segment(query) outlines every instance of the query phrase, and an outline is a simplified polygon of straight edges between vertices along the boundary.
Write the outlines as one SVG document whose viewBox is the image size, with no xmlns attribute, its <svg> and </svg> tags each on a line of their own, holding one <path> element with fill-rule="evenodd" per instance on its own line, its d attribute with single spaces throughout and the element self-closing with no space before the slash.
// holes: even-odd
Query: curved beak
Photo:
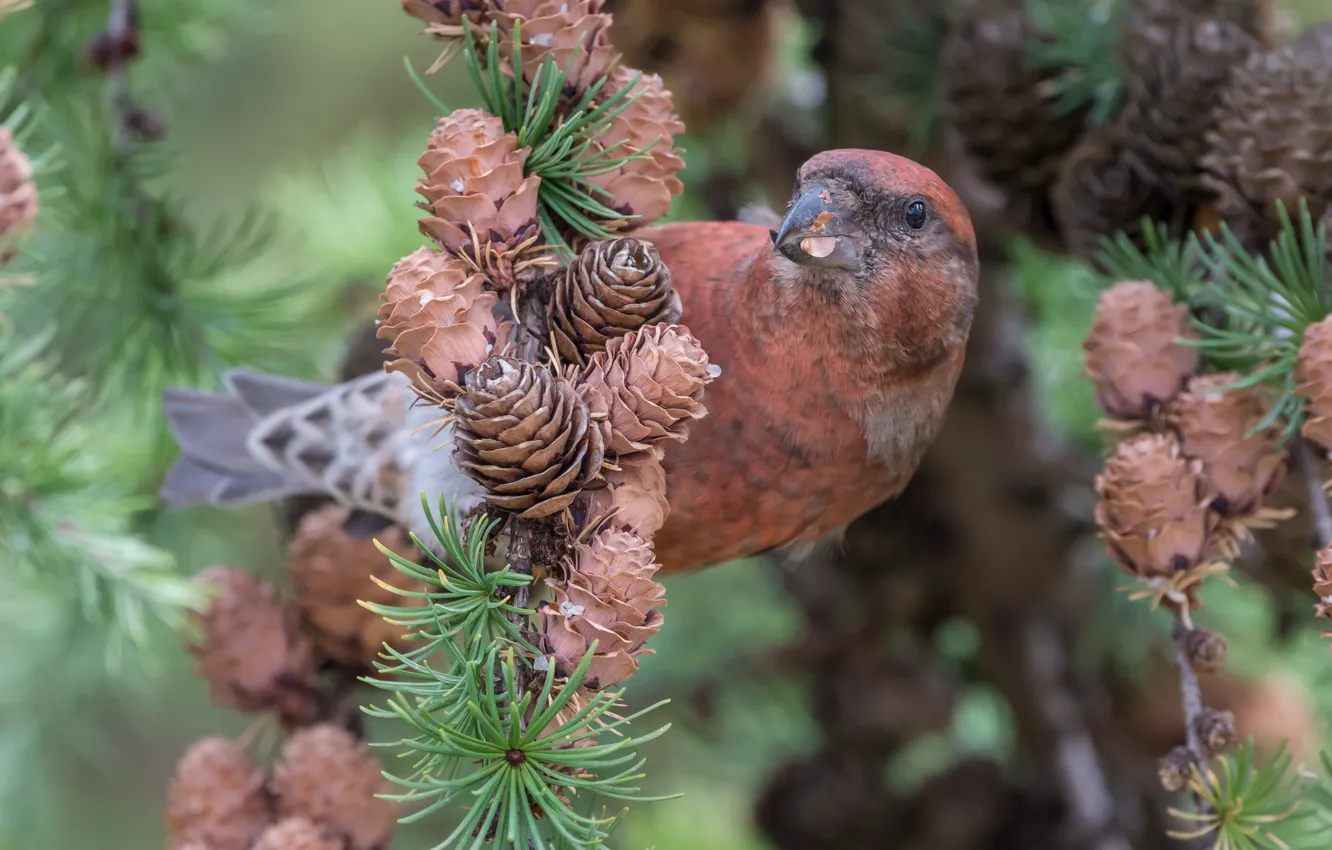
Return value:
<svg viewBox="0 0 1332 850">
<path fill-rule="evenodd" d="M 854 269 L 859 267 L 859 252 L 852 239 L 846 238 L 849 226 L 843 220 L 844 213 L 835 203 L 827 186 L 815 183 L 795 201 L 778 230 L 771 231 L 774 247 L 784 256 L 796 264 Z M 806 248 L 806 240 L 821 237 L 837 237 L 835 246 L 830 248 L 831 253 L 810 253 Z"/>
</svg>

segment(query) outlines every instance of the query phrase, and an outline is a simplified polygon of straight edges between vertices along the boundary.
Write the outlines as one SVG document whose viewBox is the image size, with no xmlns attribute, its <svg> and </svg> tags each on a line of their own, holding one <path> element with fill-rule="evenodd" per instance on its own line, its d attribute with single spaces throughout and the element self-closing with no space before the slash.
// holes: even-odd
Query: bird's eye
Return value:
<svg viewBox="0 0 1332 850">
<path fill-rule="evenodd" d="M 918 230 L 922 229 L 926 224 L 928 217 L 928 211 L 925 203 L 920 200 L 913 200 L 907 207 L 905 213 L 905 218 L 907 225 L 913 229 Z"/>
</svg>

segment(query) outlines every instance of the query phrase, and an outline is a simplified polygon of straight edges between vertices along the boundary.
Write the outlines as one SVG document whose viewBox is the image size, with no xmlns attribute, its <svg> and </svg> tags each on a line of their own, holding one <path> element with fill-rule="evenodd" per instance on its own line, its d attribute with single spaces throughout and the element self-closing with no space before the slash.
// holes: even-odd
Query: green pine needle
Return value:
<svg viewBox="0 0 1332 850">
<path fill-rule="evenodd" d="M 1121 230 L 1113 238 L 1103 237 L 1099 263 L 1109 281 L 1150 280 L 1177 299 L 1196 307 L 1205 294 L 1206 278 L 1201 255 L 1201 245 L 1192 233 L 1184 240 L 1172 238 L 1166 224 L 1152 221 L 1149 217 L 1142 217 L 1141 228 L 1146 251 L 1141 249 Z"/>
<path fill-rule="evenodd" d="M 1051 71 L 1054 75 L 1051 84 L 1054 97 L 1051 108 L 1056 115 L 1065 115 L 1087 109 L 1089 124 L 1104 124 L 1117 115 L 1124 100 L 1124 89 L 1118 62 L 1118 47 L 1123 0 L 1026 0 L 1026 10 L 1041 36 L 1029 49 L 1028 60 L 1033 66 Z"/>
<path fill-rule="evenodd" d="M 634 91 L 641 76 L 635 76 L 624 89 L 597 102 L 605 84 L 605 77 L 590 86 L 562 119 L 558 115 L 574 60 L 564 69 L 551 56 L 539 67 L 529 84 L 522 76 L 521 22 L 514 23 L 512 66 L 520 70 L 507 75 L 499 49 L 498 22 L 492 22 L 484 55 L 477 47 L 469 19 L 464 19 L 463 55 L 464 63 L 488 110 L 502 119 L 505 129 L 516 134 L 521 145 L 531 149 L 525 168 L 527 174 L 542 178 L 538 198 L 538 216 L 545 240 L 563 260 L 573 257 L 568 240 L 575 234 L 595 240 L 609 239 L 633 217 L 620 214 L 596 198 L 609 194 L 591 184 L 591 178 L 615 172 L 631 161 L 649 158 L 647 152 L 662 141 L 655 140 L 640 153 L 626 154 L 619 143 L 599 150 L 595 144 L 607 130 L 614 119 L 642 95 Z"/>
<path fill-rule="evenodd" d="M 1168 835 L 1183 840 L 1206 839 L 1215 850 L 1292 850 L 1313 845 L 1291 845 L 1278 833 L 1302 826 L 1301 822 L 1314 812 L 1302 802 L 1304 783 L 1298 771 L 1291 769 L 1292 759 L 1283 745 L 1269 762 L 1261 766 L 1255 764 L 1253 740 L 1249 739 L 1234 752 L 1217 759 L 1213 767 L 1203 773 L 1195 767 L 1189 788 L 1204 804 L 1204 811 L 1171 809 L 1170 813 L 1182 823 Z M 1317 846 L 1326 847 L 1326 835 Z"/>
</svg>

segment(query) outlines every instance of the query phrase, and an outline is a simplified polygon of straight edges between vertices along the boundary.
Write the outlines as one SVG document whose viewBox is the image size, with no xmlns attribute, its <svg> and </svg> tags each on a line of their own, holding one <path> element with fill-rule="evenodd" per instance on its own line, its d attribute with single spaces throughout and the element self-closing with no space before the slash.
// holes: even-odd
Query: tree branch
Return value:
<svg viewBox="0 0 1332 850">
<path fill-rule="evenodd" d="M 1320 549 L 1332 544 L 1332 510 L 1310 443 L 1302 437 L 1298 437 L 1292 442 L 1291 451 L 1301 476 L 1304 480 L 1318 548 Z"/>
</svg>

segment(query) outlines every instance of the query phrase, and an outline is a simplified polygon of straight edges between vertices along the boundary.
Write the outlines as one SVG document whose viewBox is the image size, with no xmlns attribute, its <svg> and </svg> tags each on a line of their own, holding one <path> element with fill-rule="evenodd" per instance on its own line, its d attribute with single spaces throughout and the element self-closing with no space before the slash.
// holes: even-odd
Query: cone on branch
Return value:
<svg viewBox="0 0 1332 850">
<path fill-rule="evenodd" d="M 1083 132 L 1087 110 L 1076 110 L 1060 115 L 1054 108 L 1055 97 L 1050 84 L 1058 69 L 1038 68 L 1028 60 L 1033 44 L 1041 38 L 1019 0 L 968 0 L 957 6 L 941 58 L 946 118 L 962 138 L 965 150 L 980 176 L 1004 193 L 1032 218 L 1027 227 L 1051 228 L 1048 196 L 1059 175 L 1060 166 Z"/>
<path fill-rule="evenodd" d="M 1208 199 L 1199 162 L 1207 148 L 1206 136 L 1214 123 L 1214 111 L 1236 65 L 1241 65 L 1260 48 L 1256 39 L 1237 24 L 1211 18 L 1185 17 L 1167 30 L 1166 43 L 1150 48 L 1128 38 L 1122 62 L 1128 98 L 1118 122 L 1135 142 L 1127 151 L 1128 160 L 1145 182 L 1156 188 L 1180 207 L 1189 208 Z"/>
<path fill-rule="evenodd" d="M 612 117 L 606 130 L 593 143 L 594 148 L 613 158 L 635 156 L 616 170 L 588 176 L 589 182 L 609 194 L 596 196 L 601 203 L 632 219 L 628 226 L 635 228 L 645 226 L 663 217 L 669 210 L 673 197 L 683 193 L 683 184 L 678 175 L 685 165 L 680 150 L 674 146 L 674 138 L 684 132 L 685 126 L 676 113 L 670 92 L 665 90 L 661 78 L 655 74 L 644 74 L 624 66 L 617 66 L 609 75 L 602 93 L 603 99 L 627 90 L 633 99 Z"/>
<path fill-rule="evenodd" d="M 582 364 L 588 356 L 604 349 L 607 342 L 650 323 L 674 323 L 681 317 L 681 302 L 671 283 L 670 273 L 653 246 L 631 238 L 588 243 L 563 275 L 556 280 L 549 308 L 549 321 L 558 352 L 566 362 Z"/>
<path fill-rule="evenodd" d="M 1215 112 L 1213 129 L 1207 137 L 1209 149 L 1202 162 L 1208 188 L 1216 193 L 1216 208 L 1247 249 L 1262 252 L 1279 231 L 1278 201 L 1293 217 L 1301 198 L 1306 199 L 1315 223 L 1327 213 L 1332 202 L 1332 58 L 1312 57 L 1289 48 L 1254 55 L 1243 66 L 1236 68 Z"/>
<path fill-rule="evenodd" d="M 255 842 L 271 822 L 272 812 L 264 774 L 238 742 L 222 737 L 210 737 L 194 742 L 181 758 L 169 786 L 166 819 L 168 850 L 185 850 L 192 847 L 203 847 L 209 850 L 251 850 Z"/>
<path fill-rule="evenodd" d="M 38 212 L 38 195 L 30 160 L 18 146 L 9 128 L 0 124 L 0 239 L 31 226 Z"/>
<path fill-rule="evenodd" d="M 685 327 L 673 325 L 651 325 L 609 341 L 604 351 L 594 355 L 578 377 L 578 390 L 597 422 L 609 454 L 621 461 L 651 450 L 661 450 L 664 440 L 685 441 L 689 422 L 707 415 L 702 400 L 707 385 L 712 378 L 707 354 Z"/>
<path fill-rule="evenodd" d="M 460 469 L 488 489 L 487 499 L 496 506 L 516 513 L 523 518 L 542 518 L 566 509 L 584 488 L 599 481 L 605 448 L 602 431 L 594 424 L 587 404 L 568 381 L 528 362 L 502 357 L 493 357 L 467 375 L 465 390 L 455 403 L 455 459 Z"/>
<path fill-rule="evenodd" d="M 514 57 L 514 23 L 520 24 L 523 77 L 530 82 L 548 58 L 553 58 L 560 69 L 568 72 L 567 86 L 576 101 L 584 91 L 605 75 L 615 58 L 610 36 L 611 16 L 601 12 L 605 0 L 502 0 L 493 16 L 499 23 L 500 55 L 511 64 Z"/>
<path fill-rule="evenodd" d="M 1158 777 L 1163 789 L 1169 792 L 1178 792 L 1186 788 L 1191 777 L 1193 767 L 1196 761 L 1191 751 L 1186 746 L 1177 746 L 1158 762 Z"/>
<path fill-rule="evenodd" d="M 488 279 L 463 260 L 424 246 L 398 262 L 388 274 L 386 290 L 381 296 L 379 338 L 390 341 L 389 355 L 396 357 L 386 368 L 409 375 L 417 387 L 435 396 L 451 397 L 470 369 L 487 358 L 508 334 L 508 326 L 500 326 L 493 312 L 497 302 L 496 293 L 481 291 Z"/>
<path fill-rule="evenodd" d="M 441 118 L 418 162 L 425 176 L 419 180 L 417 191 L 425 200 L 418 205 L 430 213 L 419 224 L 422 234 L 436 241 L 446 252 L 465 258 L 485 273 L 494 287 L 505 289 L 532 279 L 549 260 L 540 253 L 537 205 L 540 177 L 523 173 L 531 149 L 519 146 L 516 134 L 505 132 L 502 119 L 480 109 L 461 109 Z"/>
<path fill-rule="evenodd" d="M 1086 375 L 1095 383 L 1097 404 L 1110 416 L 1122 420 L 1142 420 L 1152 415 L 1159 406 L 1175 398 L 1199 365 L 1199 350 L 1179 341 L 1197 336 L 1188 327 L 1187 305 L 1173 303 L 1169 295 L 1148 281 L 1127 281 L 1118 283 L 1100 294 L 1095 319 L 1083 344 Z"/>
<path fill-rule="evenodd" d="M 252 850 L 344 850 L 346 844 L 327 834 L 323 829 L 307 818 L 301 817 L 291 817 L 274 824 L 264 831 Z"/>
<path fill-rule="evenodd" d="M 1096 490 L 1100 498 L 1094 515 L 1112 555 L 1128 573 L 1146 579 L 1176 576 L 1202 564 L 1208 553 L 1209 536 L 1215 527 L 1216 517 L 1207 507 L 1213 495 L 1206 489 L 1200 462 L 1185 459 L 1174 437 L 1149 433 L 1120 442 L 1115 453 L 1106 462 L 1104 472 L 1096 478 Z"/>
<path fill-rule="evenodd" d="M 1056 221 L 1066 250 L 1082 258 L 1093 258 L 1099 253 L 1103 239 L 1121 232 L 1141 248 L 1143 216 L 1166 224 L 1174 236 L 1181 235 L 1188 219 L 1187 211 L 1175 210 L 1167 196 L 1135 170 L 1134 137 L 1120 123 L 1111 123 L 1089 130 L 1065 159 L 1051 196 Z"/>
<path fill-rule="evenodd" d="M 186 647 L 198 659 L 197 674 L 209 681 L 210 699 L 217 704 L 248 712 L 276 711 L 287 725 L 300 725 L 311 722 L 319 715 L 315 655 L 310 640 L 301 630 L 300 616 L 294 605 L 280 599 L 275 586 L 245 571 L 228 567 L 213 567 L 200 573 L 198 581 L 216 587 L 216 593 L 206 608 L 191 617 L 201 636 Z"/>
<path fill-rule="evenodd" d="M 1277 0 L 1129 0 L 1126 5 L 1120 39 L 1121 66 L 1127 75 L 1134 74 L 1134 69 L 1146 67 L 1163 50 L 1168 48 L 1175 34 L 1185 27 L 1204 21 L 1215 21 L 1235 27 L 1253 39 L 1262 48 L 1271 47 L 1279 38 L 1284 24 Z"/>
<path fill-rule="evenodd" d="M 1186 389 L 1173 404 L 1171 416 L 1184 456 L 1201 462 L 1209 488 L 1215 495 L 1211 508 L 1224 518 L 1254 516 L 1279 485 L 1285 473 L 1287 456 L 1280 443 L 1280 427 L 1275 425 L 1250 433 L 1269 413 L 1263 391 L 1256 387 L 1233 388 L 1241 376 L 1236 373 L 1218 373 L 1191 377 Z"/>
<path fill-rule="evenodd" d="M 1317 443 L 1325 449 L 1332 450 L 1332 315 L 1307 327 L 1297 357 L 1295 376 L 1299 383 L 1298 392 L 1306 401 L 1307 416 L 1301 431 L 1303 436 Z"/>
<path fill-rule="evenodd" d="M 560 673 L 566 675 L 576 668 L 594 641 L 598 645 L 583 685 L 592 690 L 602 689 L 626 680 L 636 671 L 640 654 L 651 653 L 643 644 L 659 630 L 664 619 L 659 609 L 665 605 L 665 589 L 652 578 L 659 569 L 647 540 L 630 532 L 603 530 L 584 543 L 577 544 L 568 566 L 569 580 L 562 586 L 554 586 L 554 601 L 541 608 L 543 648 L 554 656 Z"/>
<path fill-rule="evenodd" d="M 1193 628 L 1186 632 L 1182 644 L 1191 664 L 1200 672 L 1215 672 L 1223 662 L 1227 651 L 1227 644 L 1221 635 L 1211 630 L 1200 628 Z"/>
<path fill-rule="evenodd" d="M 283 750 L 281 762 L 275 767 L 272 786 L 278 815 L 283 818 L 302 817 L 320 825 L 325 833 L 343 841 L 348 850 L 380 850 L 388 845 L 397 816 L 397 804 L 375 796 L 391 792 L 391 786 L 382 776 L 380 762 L 370 754 L 366 745 L 344 729 L 331 724 L 320 724 L 300 730 L 291 736 Z"/>
<path fill-rule="evenodd" d="M 316 648 L 325 656 L 353 670 L 370 670 L 386 643 L 402 651 L 409 649 L 401 626 L 390 625 L 384 618 L 360 605 L 360 601 L 397 606 L 424 604 L 424 600 L 396 595 L 375 582 L 372 577 L 409 591 L 425 591 L 424 583 L 406 582 L 370 539 L 352 538 L 342 528 L 351 510 L 331 504 L 306 514 L 298 525 L 288 550 L 287 567 L 293 583 L 295 600 Z M 395 526 L 377 538 L 381 544 L 410 561 L 421 554 L 402 528 Z"/>
<path fill-rule="evenodd" d="M 633 532 L 646 539 L 651 539 L 664 524 L 669 514 L 665 470 L 660 460 L 651 452 L 617 460 L 616 468 L 607 468 L 604 474 L 607 486 L 600 489 L 586 492 L 586 513 L 589 521 L 604 521 L 604 527 Z"/>
</svg>

